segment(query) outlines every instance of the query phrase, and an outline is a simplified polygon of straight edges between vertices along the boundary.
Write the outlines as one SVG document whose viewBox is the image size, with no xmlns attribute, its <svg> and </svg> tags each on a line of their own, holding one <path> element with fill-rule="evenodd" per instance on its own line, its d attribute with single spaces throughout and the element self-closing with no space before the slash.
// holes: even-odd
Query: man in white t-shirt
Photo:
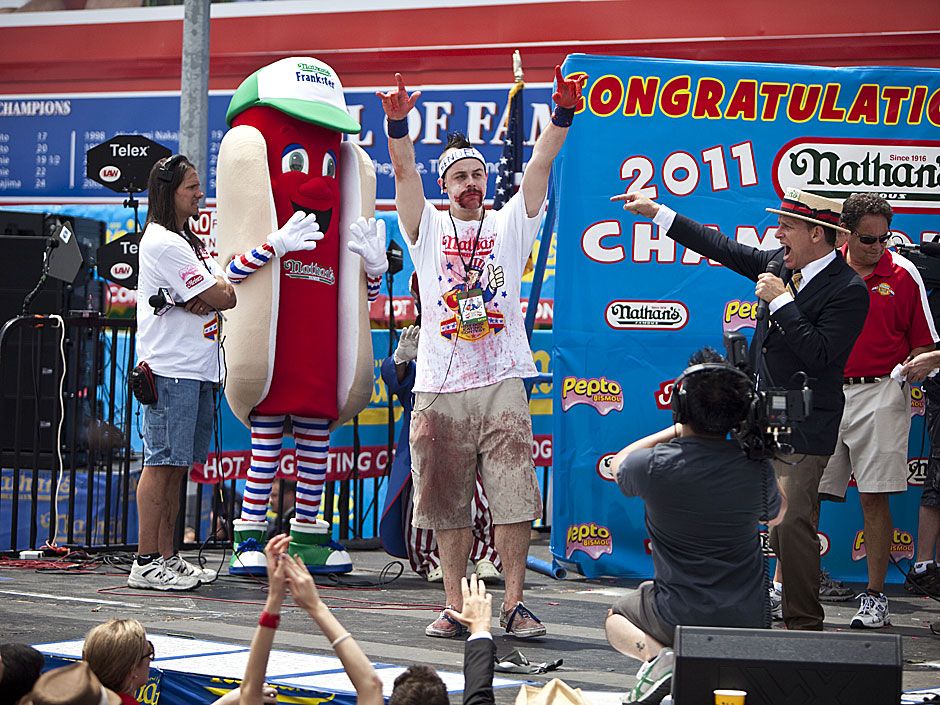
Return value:
<svg viewBox="0 0 940 705">
<path fill-rule="evenodd" d="M 522 272 L 539 230 L 551 166 L 568 133 L 586 76 L 564 77 L 556 66 L 555 112 L 535 145 L 518 193 L 498 212 L 486 211 L 483 204 L 487 185 L 487 165 L 482 155 L 461 134 L 451 138 L 438 161 L 439 185 L 450 201 L 448 211 L 439 211 L 425 198 L 406 119 L 421 92 L 408 95 L 402 76 L 396 73 L 397 89 L 379 94 L 388 119 L 389 150 L 395 173 L 397 215 L 417 273 L 423 303 L 410 442 L 414 490 L 413 525 L 437 531 L 448 607 L 459 612 L 462 607 L 460 580 L 464 577 L 471 545 L 472 501 L 478 464 L 495 524 L 495 544 L 504 566 L 505 592 L 499 620 L 507 632 L 523 639 L 545 635 L 545 628 L 521 600 L 531 521 L 541 515 L 541 497 L 532 466 L 532 429 L 523 379 L 536 375 L 519 302 Z M 466 630 L 445 611 L 425 630 L 428 637 L 459 637 Z"/>
<path fill-rule="evenodd" d="M 148 223 L 140 241 L 137 318 L 137 357 L 152 369 L 158 399 L 143 407 L 144 465 L 137 489 L 139 524 L 139 548 L 127 582 L 130 587 L 163 590 L 187 590 L 214 579 L 215 572 L 192 565 L 175 553 L 174 536 L 181 484 L 193 462 L 206 462 L 214 418 L 216 390 L 221 378 L 221 358 L 219 344 L 221 323 L 219 311 L 234 307 L 236 299 L 233 287 L 223 276 L 223 271 L 190 229 L 188 219 L 197 215 L 203 194 L 195 168 L 183 155 L 176 155 L 157 162 L 150 174 Z"/>
</svg>

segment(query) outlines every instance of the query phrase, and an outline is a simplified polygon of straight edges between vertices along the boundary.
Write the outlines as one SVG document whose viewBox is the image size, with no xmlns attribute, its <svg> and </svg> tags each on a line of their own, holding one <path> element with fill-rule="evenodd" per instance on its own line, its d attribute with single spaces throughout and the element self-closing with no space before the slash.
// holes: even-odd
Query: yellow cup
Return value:
<svg viewBox="0 0 940 705">
<path fill-rule="evenodd" d="M 715 705 L 745 705 L 746 691 L 727 689 L 718 689 L 714 691 L 714 701 Z"/>
</svg>

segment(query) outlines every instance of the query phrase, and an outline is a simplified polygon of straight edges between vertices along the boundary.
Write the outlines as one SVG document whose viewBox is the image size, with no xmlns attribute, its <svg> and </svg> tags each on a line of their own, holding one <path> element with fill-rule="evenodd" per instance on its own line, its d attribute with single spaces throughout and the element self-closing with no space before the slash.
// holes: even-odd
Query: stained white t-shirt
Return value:
<svg viewBox="0 0 940 705">
<path fill-rule="evenodd" d="M 520 300 L 521 280 L 525 265 L 539 231 L 542 212 L 530 219 L 526 213 L 524 198 L 520 190 L 500 211 L 486 211 L 483 222 L 452 219 L 449 211 L 438 211 L 430 201 L 425 201 L 416 244 L 408 244 L 419 282 L 422 322 L 417 361 L 415 391 L 448 393 L 491 385 L 504 379 L 533 377 L 537 372 L 526 336 Z M 466 299 L 468 274 L 471 270 L 469 277 L 482 297 L 483 309 L 467 318 L 477 318 L 479 322 L 461 324 L 457 308 L 479 303 L 479 299 Z M 503 278 L 502 286 L 494 286 L 500 267 Z"/>
<path fill-rule="evenodd" d="M 148 363 L 155 374 L 167 377 L 191 379 L 218 383 L 221 379 L 219 342 L 221 322 L 217 313 L 198 315 L 185 310 L 181 305 L 216 284 L 216 277 L 225 274 L 217 262 L 203 249 L 200 258 L 183 237 L 151 221 L 147 226 L 140 241 L 137 301 L 137 358 Z M 173 300 L 179 304 L 160 316 L 156 316 L 148 300 L 162 288 L 168 289 Z"/>
</svg>

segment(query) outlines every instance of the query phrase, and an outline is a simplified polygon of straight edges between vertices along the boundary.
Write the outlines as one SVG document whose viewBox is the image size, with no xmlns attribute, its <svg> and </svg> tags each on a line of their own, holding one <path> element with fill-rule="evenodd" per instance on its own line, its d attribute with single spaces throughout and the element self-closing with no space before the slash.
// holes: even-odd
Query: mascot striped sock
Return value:
<svg viewBox="0 0 940 705">
<path fill-rule="evenodd" d="M 296 447 L 297 486 L 296 491 L 296 517 L 299 522 L 316 523 L 326 475 L 329 445 L 329 421 L 325 419 L 292 416 L 293 431 Z"/>
<path fill-rule="evenodd" d="M 250 417 L 252 445 L 251 463 L 243 499 L 241 518 L 246 521 L 262 522 L 266 521 L 266 512 L 272 484 L 278 469 L 282 442 L 283 430 L 285 415 L 269 416 L 252 414 Z"/>
</svg>

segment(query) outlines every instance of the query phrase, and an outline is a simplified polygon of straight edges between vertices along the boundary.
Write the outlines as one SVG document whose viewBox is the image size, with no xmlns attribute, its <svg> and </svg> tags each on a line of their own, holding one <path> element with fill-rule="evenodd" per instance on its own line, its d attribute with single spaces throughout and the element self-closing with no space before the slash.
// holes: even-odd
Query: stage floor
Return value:
<svg viewBox="0 0 940 705">
<path fill-rule="evenodd" d="M 125 588 L 123 576 L 116 567 L 100 567 L 94 573 L 76 574 L 5 568 L 0 561 L 0 642 L 46 643 L 81 639 L 92 626 L 112 617 L 135 617 L 154 633 L 203 639 L 245 647 L 249 644 L 264 598 L 264 581 L 224 576 L 197 591 L 170 596 Z M 608 648 L 602 627 L 608 605 L 636 585 L 638 581 L 586 579 L 572 574 L 562 582 L 528 570 L 526 578 L 526 602 L 548 627 L 547 637 L 529 643 L 506 637 L 495 623 L 494 632 L 499 657 L 519 648 L 533 664 L 563 658 L 564 664 L 558 672 L 531 676 L 504 675 L 508 678 L 544 682 L 556 676 L 581 689 L 599 693 L 591 702 L 614 702 L 633 681 L 637 665 Z M 338 588 L 323 584 L 320 593 L 374 662 L 401 665 L 425 663 L 444 671 L 461 672 L 463 641 L 425 638 L 423 627 L 434 619 L 444 597 L 441 585 L 430 585 L 406 568 L 404 575 L 388 584 L 376 587 Z M 938 603 L 889 587 L 893 626 L 879 632 L 903 635 L 904 690 L 940 687 L 940 637 L 934 637 L 926 625 L 940 617 Z M 328 644 L 305 614 L 295 608 L 285 608 L 274 648 L 320 656 L 333 656 Z M 381 551 L 353 551 L 354 572 L 346 581 L 380 583 L 383 568 L 393 559 Z M 826 603 L 826 630 L 846 631 L 858 602 Z M 496 690 L 497 704 L 514 703 L 516 687 Z M 548 560 L 547 537 L 534 542 L 531 554 Z M 208 553 L 210 567 L 217 567 L 221 553 Z M 501 596 L 501 584 L 492 585 L 497 603 Z"/>
</svg>

